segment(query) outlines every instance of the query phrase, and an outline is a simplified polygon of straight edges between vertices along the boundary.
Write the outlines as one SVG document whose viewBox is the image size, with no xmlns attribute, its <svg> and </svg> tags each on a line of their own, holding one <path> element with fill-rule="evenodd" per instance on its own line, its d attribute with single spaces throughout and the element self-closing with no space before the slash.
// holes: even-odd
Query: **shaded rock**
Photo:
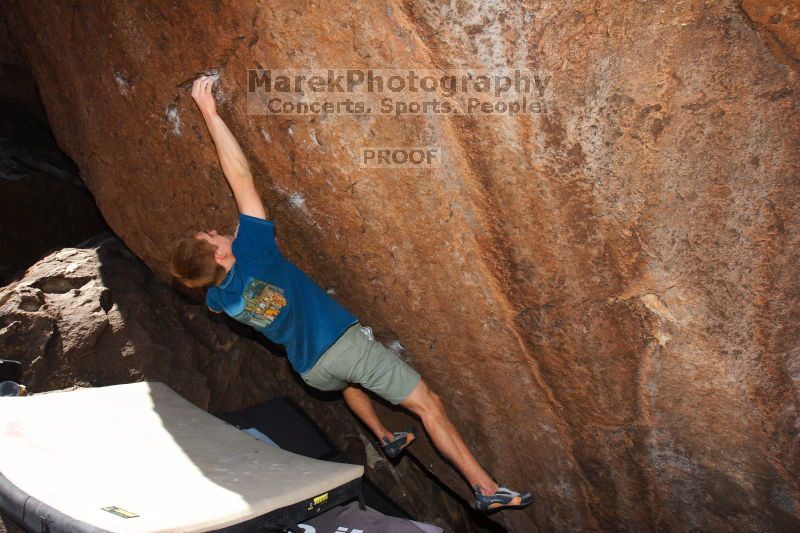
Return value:
<svg viewBox="0 0 800 533">
<path fill-rule="evenodd" d="M 202 306 L 187 302 L 170 287 L 155 279 L 149 269 L 112 236 L 104 235 L 83 243 L 81 248 L 67 248 L 54 252 L 30 267 L 23 278 L 0 290 L 0 354 L 24 362 L 22 381 L 32 393 L 78 386 L 102 386 L 146 380 L 164 382 L 199 407 L 219 413 L 238 410 L 276 396 L 289 396 L 302 406 L 342 450 L 347 450 L 354 461 L 366 459 L 367 475 L 414 518 L 438 523 L 447 530 L 478 531 L 459 502 L 443 490 L 409 459 L 393 466 L 376 451 L 370 437 L 360 428 L 338 396 L 310 395 L 300 380 L 295 377 L 285 357 L 274 355 L 256 342 L 231 332 L 225 319 L 210 316 Z"/>
<path fill-rule="evenodd" d="M 12 102 L 44 123 L 47 119 L 46 112 L 40 98 L 36 82 L 33 78 L 9 29 L 4 13 L 0 11 L 0 102 Z M 7 126 L 12 123 L 5 120 L 0 122 L 0 128 Z"/>
<path fill-rule="evenodd" d="M 29 172 L 15 180 L 6 180 L 0 175 L 0 247 L 3 251 L 0 261 L 0 286 L 8 283 L 44 254 L 62 246 L 76 244 L 108 229 L 90 193 L 86 188 L 59 177 L 39 172 Z"/>
<path fill-rule="evenodd" d="M 108 229 L 91 195 L 82 181 L 74 164 L 59 148 L 49 128 L 36 85 L 9 34 L 5 18 L 0 15 L 0 138 L 0 257 L 0 286 L 4 285 L 46 253 L 61 247 L 74 245 Z"/>
<path fill-rule="evenodd" d="M 56 137 L 79 167 L 111 227 L 152 269 L 164 276 L 170 243 L 193 228 L 233 229 L 236 212 L 200 116 L 185 87 L 196 74 L 216 68 L 220 74 L 220 111 L 241 140 L 276 222 L 281 249 L 388 341 L 398 340 L 412 363 L 441 396 L 469 444 L 496 477 L 512 486 L 531 486 L 539 499 L 528 511 L 497 516 L 512 530 L 800 530 L 800 394 L 800 292 L 798 220 L 800 156 L 796 59 L 796 2 L 548 2 L 366 3 L 306 2 L 52 2 L 6 1 L 6 15 L 38 82 Z M 514 117 L 251 116 L 246 109 L 247 68 L 272 67 L 523 67 L 551 73 L 545 114 Z M 424 172 L 363 168 L 353 152 L 358 146 L 441 146 L 453 164 Z M 467 488 L 427 446 L 413 450 L 424 465 L 459 492 Z"/>
</svg>

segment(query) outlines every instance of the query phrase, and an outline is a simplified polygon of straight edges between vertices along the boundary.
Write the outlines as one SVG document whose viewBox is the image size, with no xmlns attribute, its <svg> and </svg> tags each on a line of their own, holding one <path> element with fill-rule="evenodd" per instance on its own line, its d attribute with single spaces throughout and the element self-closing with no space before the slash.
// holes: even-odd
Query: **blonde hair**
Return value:
<svg viewBox="0 0 800 533">
<path fill-rule="evenodd" d="M 179 240 L 176 244 L 171 255 L 170 268 L 171 275 L 184 286 L 192 288 L 205 287 L 215 284 L 224 279 L 226 272 L 224 268 L 216 262 L 214 255 L 217 247 L 205 240 L 190 237 Z"/>
</svg>

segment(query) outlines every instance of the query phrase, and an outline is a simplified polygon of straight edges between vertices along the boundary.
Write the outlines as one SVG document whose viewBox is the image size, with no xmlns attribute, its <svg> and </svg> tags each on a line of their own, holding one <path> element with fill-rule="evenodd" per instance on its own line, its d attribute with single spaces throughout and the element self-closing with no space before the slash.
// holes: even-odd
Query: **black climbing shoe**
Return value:
<svg viewBox="0 0 800 533">
<path fill-rule="evenodd" d="M 475 493 L 476 501 L 475 506 L 477 510 L 485 512 L 499 511 L 505 509 L 521 509 L 531 504 L 534 500 L 532 493 L 520 493 L 512 491 L 505 487 L 499 487 L 495 493 L 491 495 L 483 495 L 478 485 L 474 485 L 473 489 Z M 518 503 L 513 503 L 515 498 L 519 498 Z"/>
<path fill-rule="evenodd" d="M 394 438 L 390 440 L 386 437 L 383 438 L 382 446 L 385 454 L 392 459 L 396 458 L 401 454 L 404 449 L 416 440 L 416 432 L 412 429 L 408 429 L 407 431 L 394 433 Z M 413 438 L 409 440 L 409 434 Z"/>
</svg>

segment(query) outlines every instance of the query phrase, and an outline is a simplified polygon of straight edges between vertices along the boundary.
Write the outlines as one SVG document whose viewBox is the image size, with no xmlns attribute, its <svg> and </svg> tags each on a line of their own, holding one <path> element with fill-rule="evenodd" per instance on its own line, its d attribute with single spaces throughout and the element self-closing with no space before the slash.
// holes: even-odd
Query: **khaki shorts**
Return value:
<svg viewBox="0 0 800 533">
<path fill-rule="evenodd" d="M 395 405 L 403 402 L 419 383 L 421 376 L 395 353 L 374 339 L 371 328 L 356 323 L 347 330 L 320 358 L 313 367 L 301 376 L 306 383 L 315 388 L 325 391 L 340 390 L 346 387 L 348 383 L 358 383 Z"/>
</svg>

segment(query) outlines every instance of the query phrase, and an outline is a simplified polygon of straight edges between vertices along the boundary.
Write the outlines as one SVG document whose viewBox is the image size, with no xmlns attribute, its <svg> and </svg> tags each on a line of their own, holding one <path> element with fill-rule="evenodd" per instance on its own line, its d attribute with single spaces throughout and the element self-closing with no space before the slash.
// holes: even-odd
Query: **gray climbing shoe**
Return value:
<svg viewBox="0 0 800 533">
<path fill-rule="evenodd" d="M 403 432 L 394 432 L 394 438 L 390 440 L 386 437 L 383 438 L 382 446 L 385 454 L 389 457 L 393 459 L 398 457 L 406 447 L 413 443 L 416 438 L 416 434 L 413 429 L 409 429 Z M 412 438 L 408 439 L 410 435 Z"/>
<path fill-rule="evenodd" d="M 12 381 L 3 381 L 0 385 L 0 397 L 9 397 L 26 396 L 26 390 L 25 386 L 16 383 Z"/>
<path fill-rule="evenodd" d="M 505 509 L 521 509 L 531 504 L 534 500 L 532 493 L 520 493 L 512 491 L 505 487 L 499 487 L 495 493 L 491 495 L 483 495 L 478 485 L 474 485 L 473 489 L 475 493 L 476 501 L 475 506 L 477 510 L 485 512 L 499 511 Z"/>
</svg>

